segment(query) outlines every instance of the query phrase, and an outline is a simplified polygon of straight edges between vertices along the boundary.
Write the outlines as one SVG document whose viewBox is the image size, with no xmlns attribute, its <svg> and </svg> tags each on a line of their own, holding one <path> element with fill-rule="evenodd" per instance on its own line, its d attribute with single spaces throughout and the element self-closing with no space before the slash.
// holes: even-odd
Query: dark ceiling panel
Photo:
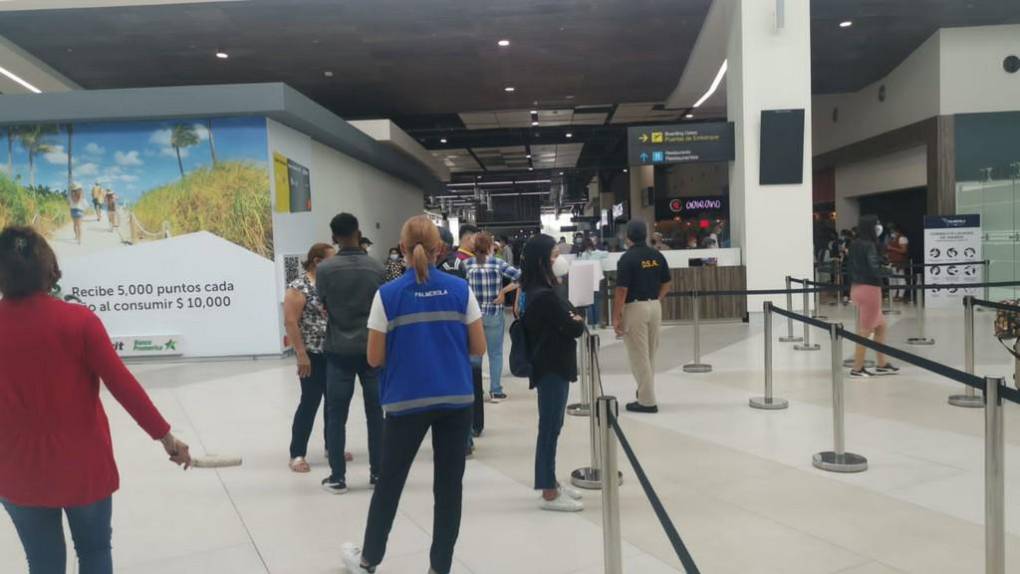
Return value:
<svg viewBox="0 0 1020 574">
<path fill-rule="evenodd" d="M 86 88 L 109 88 L 270 81 L 283 81 L 345 117 L 438 114 L 477 110 L 528 108 L 536 102 L 571 100 L 577 105 L 624 101 L 661 101 L 669 94 L 681 74 L 711 0 L 518 0 L 497 2 L 470 0 L 256 0 L 239 2 L 98 9 L 7 12 L 0 14 L 0 33 Z M 218 48 L 230 52 L 229 60 L 217 60 L 213 55 Z M 511 48 L 496 47 L 502 37 L 512 40 Z M 509 84 L 517 89 L 510 95 L 502 90 Z"/>
<path fill-rule="evenodd" d="M 812 0 L 812 76 L 814 93 L 836 93 L 857 91 L 878 80 L 890 72 L 940 28 L 1010 24 L 1020 23 L 1020 0 Z M 839 23 L 848 20 L 854 22 L 850 28 L 840 28 Z"/>
</svg>

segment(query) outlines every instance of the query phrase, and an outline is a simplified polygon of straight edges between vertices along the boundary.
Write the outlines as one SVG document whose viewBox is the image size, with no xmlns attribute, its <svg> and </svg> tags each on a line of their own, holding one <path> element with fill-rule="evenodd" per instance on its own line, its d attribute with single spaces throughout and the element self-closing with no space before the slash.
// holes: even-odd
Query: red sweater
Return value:
<svg viewBox="0 0 1020 574">
<path fill-rule="evenodd" d="M 87 505 L 109 497 L 119 486 L 119 477 L 114 459 L 108 421 L 98 394 L 100 378 L 115 398 L 154 440 L 165 436 L 170 428 L 137 381 L 120 360 L 100 319 L 85 307 L 65 303 L 44 294 L 16 300 L 0 300 L 0 498 L 21 506 L 60 507 Z"/>
</svg>

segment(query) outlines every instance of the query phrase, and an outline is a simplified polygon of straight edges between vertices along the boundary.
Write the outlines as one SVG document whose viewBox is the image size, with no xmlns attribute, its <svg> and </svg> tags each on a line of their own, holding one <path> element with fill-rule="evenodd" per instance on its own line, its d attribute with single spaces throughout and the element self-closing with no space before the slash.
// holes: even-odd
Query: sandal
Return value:
<svg viewBox="0 0 1020 574">
<path fill-rule="evenodd" d="M 304 457 L 294 457 L 290 462 L 289 466 L 292 471 L 298 473 L 309 473 L 311 469 L 309 464 Z"/>
</svg>

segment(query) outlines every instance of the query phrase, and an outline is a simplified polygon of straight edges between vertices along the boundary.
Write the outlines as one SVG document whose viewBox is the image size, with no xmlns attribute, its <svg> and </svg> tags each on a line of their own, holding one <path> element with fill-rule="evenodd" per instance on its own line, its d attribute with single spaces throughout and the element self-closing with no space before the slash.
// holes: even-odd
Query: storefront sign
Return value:
<svg viewBox="0 0 1020 574">
<path fill-rule="evenodd" d="M 725 207 L 725 199 L 721 197 L 710 197 L 706 198 L 678 198 L 670 200 L 669 205 L 669 209 L 674 213 L 685 213 L 716 210 L 723 210 Z"/>
<path fill-rule="evenodd" d="M 925 269 L 925 284 L 978 284 L 983 282 L 983 267 L 979 264 L 951 265 L 955 263 L 971 263 L 982 260 L 982 241 L 980 215 L 959 215 L 955 216 L 926 216 L 924 220 L 925 229 L 924 234 L 925 264 L 949 264 L 947 265 L 928 265 Z M 980 296 L 979 288 L 932 289 L 926 292 L 926 306 L 936 308 L 958 307 L 965 296 Z"/>
<path fill-rule="evenodd" d="M 117 337 L 111 337 L 114 350 L 122 357 L 158 356 L 162 357 L 183 355 L 181 337 L 177 335 L 155 335 L 151 336 Z"/>
<path fill-rule="evenodd" d="M 656 165 L 682 163 L 731 161 L 735 158 L 734 137 L 734 127 L 732 122 L 713 122 L 637 127 L 628 128 L 629 165 Z"/>
</svg>

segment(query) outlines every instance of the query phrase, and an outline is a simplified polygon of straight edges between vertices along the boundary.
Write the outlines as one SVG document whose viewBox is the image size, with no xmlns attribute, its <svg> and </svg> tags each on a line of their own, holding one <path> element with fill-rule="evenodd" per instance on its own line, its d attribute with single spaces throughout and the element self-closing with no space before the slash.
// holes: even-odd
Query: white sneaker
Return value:
<svg viewBox="0 0 1020 574">
<path fill-rule="evenodd" d="M 346 569 L 349 574 L 373 574 L 374 569 L 370 570 L 361 565 L 362 551 L 360 547 L 352 543 L 345 543 L 342 548 L 342 559 Z"/>
<path fill-rule="evenodd" d="M 565 495 L 571 499 L 581 501 L 583 498 L 581 491 L 569 486 L 560 485 L 559 489 L 562 495 Z"/>
<path fill-rule="evenodd" d="M 562 492 L 555 500 L 547 500 L 542 498 L 540 506 L 542 510 L 561 512 L 575 512 L 582 511 L 584 507 L 583 503 L 568 496 Z"/>
</svg>

